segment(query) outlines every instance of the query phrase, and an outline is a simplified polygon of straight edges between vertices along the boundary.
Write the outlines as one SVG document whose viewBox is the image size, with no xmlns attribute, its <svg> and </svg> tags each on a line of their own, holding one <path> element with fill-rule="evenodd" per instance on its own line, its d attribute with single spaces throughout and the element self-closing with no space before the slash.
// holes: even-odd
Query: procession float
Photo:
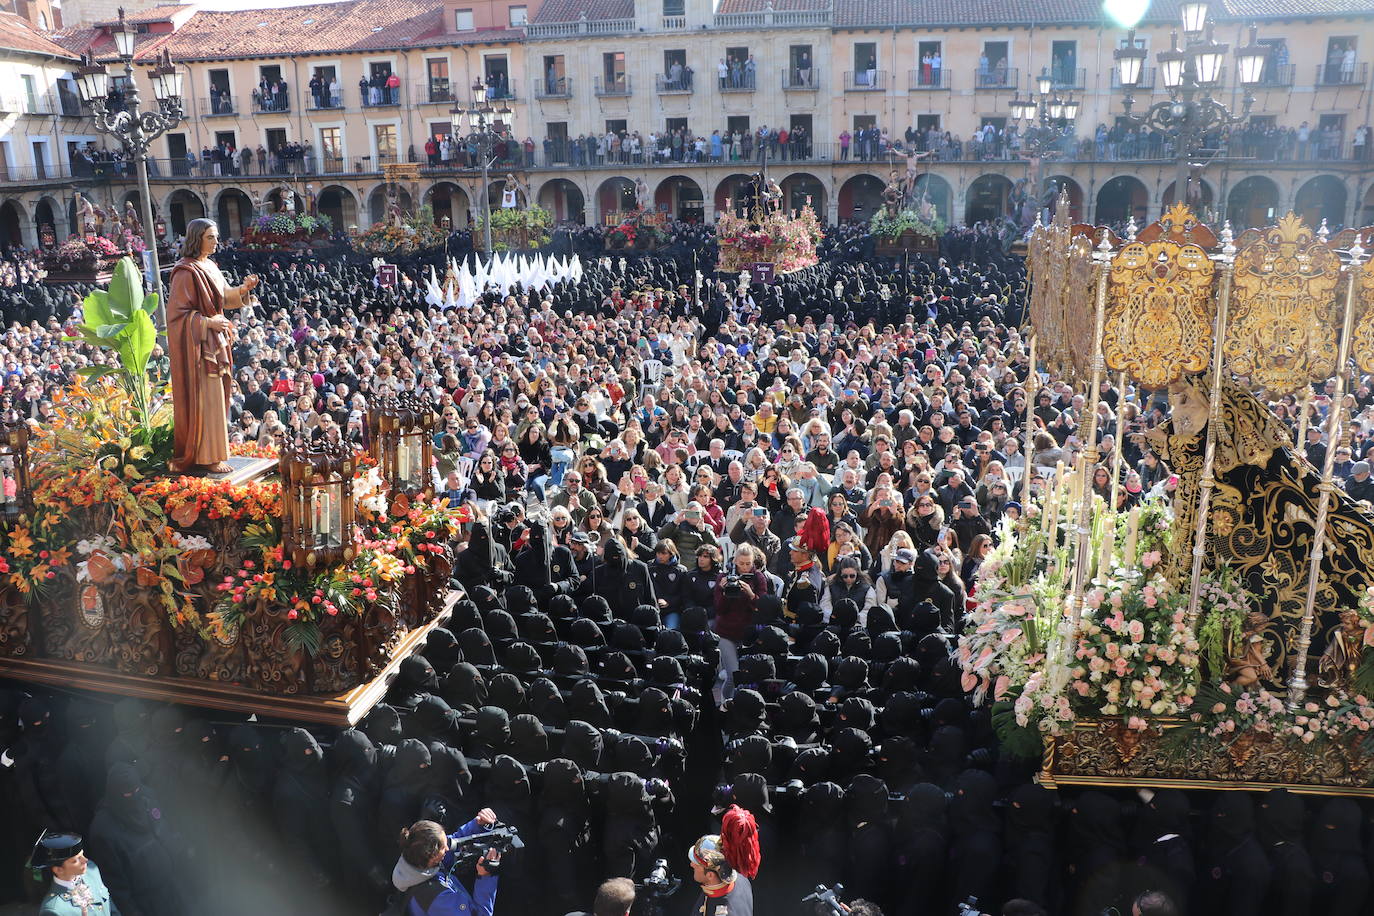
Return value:
<svg viewBox="0 0 1374 916">
<path fill-rule="evenodd" d="M 1275 226 L 1217 235 L 1179 204 L 1152 225 L 1119 240 L 1100 227 L 1069 225 L 1062 199 L 1052 223 L 1035 226 L 1030 237 L 1030 364 L 1094 393 L 1107 381 L 1169 396 L 1170 419 L 1138 434 L 1174 473 L 1163 495 L 1119 512 L 1120 448 L 1110 457 L 1109 493 L 1092 485 L 1098 452 L 1098 411 L 1089 408 L 1077 465 L 1043 470 L 1044 487 L 1021 480 L 1026 519 L 1006 524 L 976 583 L 977 605 L 957 648 L 964 686 L 991 711 L 1004 751 L 1041 760 L 1044 784 L 1259 789 L 1374 796 L 1374 513 L 1333 484 L 1334 445 L 1343 435 L 1340 404 L 1352 372 L 1374 372 L 1374 278 L 1365 253 L 1374 231 L 1315 232 L 1290 213 Z M 1304 442 L 1314 385 L 1336 378 L 1324 421 L 1329 447 L 1315 468 L 1266 402 L 1293 393 L 1303 408 L 1297 443 Z M 1027 391 L 1027 429 L 1032 428 L 1033 389 Z"/>
<path fill-rule="evenodd" d="M 869 230 L 875 239 L 875 253 L 888 256 L 907 254 L 938 255 L 940 239 L 948 228 L 922 185 L 918 194 L 918 176 L 910 168 L 904 177 L 893 170 L 883 192 L 883 206 L 874 214 L 869 223 Z"/>
<path fill-rule="evenodd" d="M 109 281 L 119 260 L 127 256 L 140 257 L 146 249 L 145 232 L 131 201 L 126 201 L 122 214 L 112 202 L 101 208 L 86 194 L 76 192 L 75 211 L 78 230 L 61 243 L 57 242 L 51 227 L 46 227 L 39 233 L 45 284 L 60 284 L 77 282 L 104 283 Z M 160 245 L 158 254 L 163 255 L 168 249 Z M 158 232 L 164 231 L 159 220 Z"/>
<path fill-rule="evenodd" d="M 0 672 L 20 680 L 335 724 L 354 723 L 384 692 L 387 679 L 447 612 L 448 578 L 460 513 L 433 499 L 431 448 L 436 415 L 429 404 L 412 397 L 382 397 L 370 409 L 372 451 L 358 454 L 348 443 L 288 441 L 279 452 L 250 446 L 231 457 L 229 472 L 187 476 L 167 470 L 173 443 L 172 400 L 148 367 L 158 332 L 153 322 L 159 296 L 145 292 L 131 259 L 119 261 L 108 289 L 91 293 L 71 334 L 96 348 L 98 360 L 55 400 L 54 422 L 41 428 L 20 421 L 0 429 Z"/>
<path fill-rule="evenodd" d="M 744 271 L 750 271 L 756 280 L 768 280 L 775 276 L 796 271 L 817 263 L 816 247 L 822 236 L 822 228 L 809 202 L 798 211 L 790 213 L 783 207 L 783 192 L 776 182 L 760 171 L 745 185 L 742 212 L 726 211 L 719 214 L 716 225 L 718 248 L 717 275 L 733 277 Z"/>
</svg>

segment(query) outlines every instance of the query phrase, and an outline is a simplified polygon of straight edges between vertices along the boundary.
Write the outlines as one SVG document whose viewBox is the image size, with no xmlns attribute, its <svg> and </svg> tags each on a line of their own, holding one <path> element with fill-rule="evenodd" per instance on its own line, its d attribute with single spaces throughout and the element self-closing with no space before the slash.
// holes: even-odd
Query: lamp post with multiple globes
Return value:
<svg viewBox="0 0 1374 916">
<path fill-rule="evenodd" d="M 489 89 L 479 76 L 472 85 L 473 100 L 470 107 L 455 106 L 451 111 L 451 124 L 454 137 L 476 148 L 482 174 L 481 200 L 484 225 L 484 248 L 489 257 L 492 252 L 492 232 L 489 190 L 489 172 L 491 150 L 502 138 L 497 124 L 505 122 L 513 111 L 505 101 L 494 107 L 489 99 Z"/>
<path fill-rule="evenodd" d="M 1030 160 L 1032 168 L 1032 190 L 1037 202 L 1037 210 L 1041 209 L 1041 199 L 1044 193 L 1043 182 L 1043 162 L 1045 158 L 1055 158 L 1061 150 L 1066 133 L 1071 132 L 1079 113 L 1080 103 L 1069 94 L 1061 96 L 1054 86 L 1051 76 L 1045 71 L 1036 80 L 1036 91 L 1023 100 L 1015 96 L 1008 106 L 1013 120 L 1023 128 L 1019 155 Z"/>
<path fill-rule="evenodd" d="M 134 77 L 134 62 L 137 34 L 135 27 L 127 21 L 121 7 L 118 23 L 112 30 L 118 56 L 123 63 L 125 83 L 118 90 L 122 96 L 123 107 L 113 111 L 109 103 L 110 77 L 104 65 L 86 57 L 78 71 L 78 91 L 94 113 L 96 130 L 116 138 L 136 165 L 143 213 L 144 241 L 151 261 L 152 285 L 155 290 L 160 283 L 160 269 L 147 166 L 149 149 L 153 141 L 178 125 L 183 117 L 183 76 L 172 62 L 167 52 L 155 60 L 148 73 L 157 102 L 156 109 L 143 110 Z M 161 327 L 164 310 L 160 303 L 158 319 Z"/>
<path fill-rule="evenodd" d="M 1212 94 L 1222 88 L 1224 65 L 1229 46 L 1215 40 L 1206 1 L 1188 0 L 1181 5 L 1184 46 L 1180 48 L 1177 30 L 1171 34 L 1171 47 L 1156 54 L 1162 79 L 1170 98 L 1153 104 L 1141 114 L 1132 114 L 1135 91 L 1139 86 L 1147 53 L 1136 41 L 1134 28 L 1129 31 L 1123 47 L 1114 52 L 1120 85 L 1124 91 L 1123 105 L 1128 123 L 1153 129 L 1171 138 L 1176 160 L 1174 189 L 1176 201 L 1187 201 L 1189 164 L 1202 139 L 1210 132 L 1227 129 L 1246 120 L 1254 101 L 1252 89 L 1259 84 L 1270 49 L 1258 43 L 1256 27 L 1250 26 L 1249 44 L 1235 51 L 1239 83 L 1244 92 L 1240 114 L 1234 113 Z"/>
</svg>

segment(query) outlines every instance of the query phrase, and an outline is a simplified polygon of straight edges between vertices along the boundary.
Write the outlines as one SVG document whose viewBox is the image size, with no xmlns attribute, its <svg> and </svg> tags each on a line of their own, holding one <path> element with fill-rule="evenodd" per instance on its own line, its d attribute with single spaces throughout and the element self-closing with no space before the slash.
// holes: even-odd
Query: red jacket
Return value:
<svg viewBox="0 0 1374 916">
<path fill-rule="evenodd" d="M 768 581 L 766 575 L 761 571 L 755 571 L 747 576 L 740 576 L 741 580 L 747 582 L 752 589 L 755 597 L 751 599 L 745 594 L 726 595 L 723 588 L 728 574 L 722 574 L 716 581 L 714 596 L 716 615 L 713 628 L 721 638 L 738 641 L 746 635 L 753 622 L 753 612 L 757 598 L 767 593 Z"/>
</svg>

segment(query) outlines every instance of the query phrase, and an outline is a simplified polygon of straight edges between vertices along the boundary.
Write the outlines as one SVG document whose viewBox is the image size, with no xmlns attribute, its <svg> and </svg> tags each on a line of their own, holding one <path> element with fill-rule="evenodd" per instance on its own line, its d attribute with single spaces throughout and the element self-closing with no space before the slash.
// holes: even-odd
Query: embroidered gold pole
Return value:
<svg viewBox="0 0 1374 916">
<path fill-rule="evenodd" d="M 1021 514 L 1023 519 L 1028 517 L 1030 506 L 1030 484 L 1033 471 L 1033 450 L 1034 408 L 1040 385 L 1036 362 L 1037 335 L 1031 333 L 1029 353 L 1029 366 L 1026 383 L 1026 400 L 1023 456 L 1024 464 L 1021 485 Z"/>
<path fill-rule="evenodd" d="M 1298 636 L 1295 667 L 1288 683 L 1288 706 L 1295 709 L 1303 705 L 1309 685 L 1306 679 L 1307 657 L 1311 641 L 1330 502 L 1335 487 L 1332 480 L 1335 457 L 1341 429 L 1341 409 L 1349 358 L 1356 288 L 1361 274 L 1360 261 L 1364 253 L 1357 237 L 1349 252 L 1346 291 L 1335 377 L 1335 389 L 1330 401 L 1326 420 L 1327 438 L 1311 552 L 1304 609 Z"/>
<path fill-rule="evenodd" d="M 1116 433 L 1114 437 L 1114 448 L 1111 473 L 1110 502 L 1109 508 L 1112 512 L 1116 512 L 1118 504 L 1119 489 L 1121 485 L 1121 472 L 1123 461 L 1123 444 L 1125 439 L 1121 416 L 1124 412 L 1126 385 L 1126 375 L 1123 371 L 1118 374 L 1117 384 L 1118 398 L 1116 416 Z"/>
<path fill-rule="evenodd" d="M 1097 435 L 1098 415 L 1094 400 L 1083 450 L 1080 455 L 1078 471 L 1083 484 L 1076 509 L 1077 519 L 1073 586 L 1069 601 L 1069 611 L 1076 628 L 1081 616 L 1082 600 L 1088 569 L 1091 564 L 1090 511 L 1092 503 L 1092 490 L 1088 476 L 1098 461 Z M 1108 284 L 1112 261 L 1112 250 L 1108 234 L 1105 230 L 1093 255 L 1097 272 L 1091 381 L 1089 391 L 1095 394 L 1099 392 L 1105 368 L 1102 344 Z"/>
<path fill-rule="evenodd" d="M 1194 629 L 1199 612 L 1201 574 L 1206 548 L 1206 531 L 1212 493 L 1215 486 L 1214 468 L 1223 376 L 1223 350 L 1227 329 L 1236 249 L 1233 243 L 1230 225 L 1227 220 L 1220 238 L 1222 245 L 1220 254 L 1216 256 L 1220 272 L 1217 301 L 1218 305 L 1214 330 L 1208 418 L 1192 549 L 1192 560 L 1187 621 L 1190 629 Z"/>
</svg>

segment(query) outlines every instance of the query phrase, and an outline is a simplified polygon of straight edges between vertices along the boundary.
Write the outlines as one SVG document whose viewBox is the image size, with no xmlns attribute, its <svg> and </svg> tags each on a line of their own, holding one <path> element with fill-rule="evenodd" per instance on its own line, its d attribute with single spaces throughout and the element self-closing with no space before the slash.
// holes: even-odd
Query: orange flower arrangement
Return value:
<svg viewBox="0 0 1374 916">
<path fill-rule="evenodd" d="M 238 521 L 264 522 L 282 516 L 281 487 L 280 482 L 256 482 L 239 485 L 198 477 L 183 476 L 176 478 L 161 478 L 135 486 L 134 492 L 139 498 L 153 501 L 161 507 L 166 516 L 182 527 L 189 527 L 202 517 L 212 520 L 230 519 Z"/>
</svg>

